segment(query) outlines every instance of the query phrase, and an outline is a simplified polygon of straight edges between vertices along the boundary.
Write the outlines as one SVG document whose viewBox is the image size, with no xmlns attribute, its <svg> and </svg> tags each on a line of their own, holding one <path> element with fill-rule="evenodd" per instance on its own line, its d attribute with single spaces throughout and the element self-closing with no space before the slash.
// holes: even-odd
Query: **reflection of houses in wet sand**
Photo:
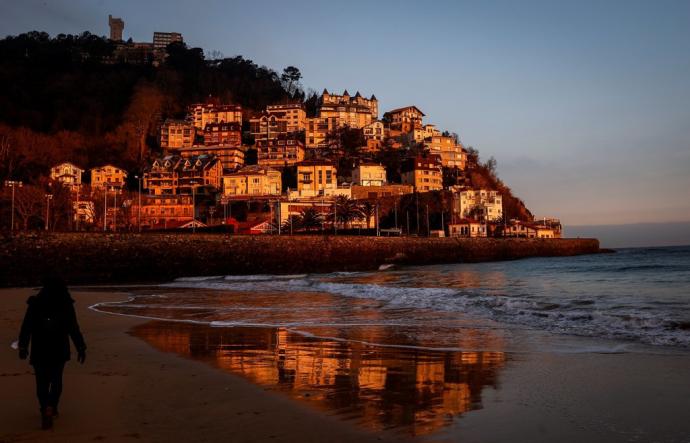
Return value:
<svg viewBox="0 0 690 443">
<path fill-rule="evenodd" d="M 498 372 L 505 364 L 505 354 L 501 352 L 453 352 L 371 346 L 356 342 L 310 338 L 289 332 L 285 329 L 251 328 L 210 328 L 197 325 L 153 323 L 137 328 L 136 334 L 160 349 L 207 361 L 233 373 L 239 374 L 260 385 L 276 387 L 294 397 L 329 411 L 335 410 L 355 417 L 366 427 L 381 429 L 393 426 L 405 428 L 415 435 L 428 434 L 448 424 L 454 417 L 471 410 L 481 408 L 481 390 L 487 386 L 496 386 Z"/>
</svg>

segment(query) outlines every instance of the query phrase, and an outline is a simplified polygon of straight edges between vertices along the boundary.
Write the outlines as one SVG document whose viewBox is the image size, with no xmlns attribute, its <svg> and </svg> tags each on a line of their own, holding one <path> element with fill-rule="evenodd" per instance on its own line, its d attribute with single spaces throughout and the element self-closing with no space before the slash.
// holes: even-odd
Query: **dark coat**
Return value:
<svg viewBox="0 0 690 443">
<path fill-rule="evenodd" d="M 69 338 L 73 341 L 76 348 L 80 353 L 85 351 L 86 346 L 78 324 L 74 307 L 74 301 L 69 297 L 61 298 L 56 300 L 48 295 L 31 296 L 27 301 L 28 307 L 21 328 L 19 339 L 19 349 L 27 349 L 31 342 L 30 364 L 35 365 L 62 363 L 68 361 L 71 357 Z"/>
</svg>

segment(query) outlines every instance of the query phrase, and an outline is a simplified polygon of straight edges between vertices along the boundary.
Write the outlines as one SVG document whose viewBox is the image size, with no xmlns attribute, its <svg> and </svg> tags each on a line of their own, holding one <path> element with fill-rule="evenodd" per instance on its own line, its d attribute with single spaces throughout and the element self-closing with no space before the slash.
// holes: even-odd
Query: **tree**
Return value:
<svg viewBox="0 0 690 443">
<path fill-rule="evenodd" d="M 301 219 L 300 215 L 291 214 L 281 227 L 282 231 L 288 233 L 292 234 L 293 232 L 301 229 Z"/>
<path fill-rule="evenodd" d="M 344 225 L 346 229 L 349 227 L 352 222 L 364 218 L 360 207 L 356 201 L 345 196 L 337 196 L 335 202 L 335 214 L 329 214 L 329 219 L 335 223 L 340 223 Z"/>
<path fill-rule="evenodd" d="M 300 90 L 299 85 L 299 80 L 303 77 L 299 69 L 293 66 L 289 66 L 284 69 L 282 74 L 280 78 L 283 86 L 289 95 L 294 97 L 297 91 Z"/>
<path fill-rule="evenodd" d="M 29 230 L 29 225 L 32 220 L 38 225 L 39 220 L 42 224 L 45 219 L 43 215 L 44 208 L 45 194 L 40 187 L 33 185 L 25 185 L 16 189 L 15 196 L 15 211 L 24 230 Z"/>
<path fill-rule="evenodd" d="M 366 220 L 367 225 L 367 229 L 371 229 L 371 218 L 375 215 L 376 211 L 376 206 L 371 201 L 367 200 L 360 205 L 360 211 L 362 215 Z"/>
<path fill-rule="evenodd" d="M 323 223 L 323 216 L 312 206 L 303 209 L 300 214 L 296 220 L 299 227 L 308 231 L 321 227 Z"/>
</svg>

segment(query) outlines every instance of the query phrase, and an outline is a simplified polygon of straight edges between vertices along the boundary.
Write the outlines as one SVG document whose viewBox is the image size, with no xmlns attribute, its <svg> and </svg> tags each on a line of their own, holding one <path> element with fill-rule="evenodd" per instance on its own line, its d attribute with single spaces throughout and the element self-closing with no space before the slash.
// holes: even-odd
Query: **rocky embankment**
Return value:
<svg viewBox="0 0 690 443">
<path fill-rule="evenodd" d="M 63 233 L 59 234 L 32 234 L 0 237 L 0 287 L 38 285 L 43 274 L 51 269 L 57 269 L 70 284 L 161 282 L 184 276 L 240 274 L 314 273 L 340 271 L 375 270 L 381 265 L 390 263 L 408 265 L 509 260 L 531 257 L 564 256 L 595 253 L 600 252 L 598 239 L 532 239 L 398 238 L 342 236 L 230 236 L 219 234 L 106 234 Z"/>
</svg>

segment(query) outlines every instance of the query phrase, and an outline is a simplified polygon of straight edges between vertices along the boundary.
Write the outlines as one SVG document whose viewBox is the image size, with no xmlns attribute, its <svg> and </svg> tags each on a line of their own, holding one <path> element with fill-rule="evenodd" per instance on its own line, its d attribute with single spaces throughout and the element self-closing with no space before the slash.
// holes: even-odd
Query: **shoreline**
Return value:
<svg viewBox="0 0 690 443">
<path fill-rule="evenodd" d="M 231 434 L 234 441 L 321 441 L 348 442 L 389 441 L 428 441 L 508 442 L 515 441 L 612 442 L 636 440 L 667 442 L 686 441 L 690 436 L 690 426 L 685 423 L 685 408 L 690 389 L 683 371 L 690 363 L 687 352 L 638 347 L 634 352 L 608 353 L 586 351 L 564 352 L 548 345 L 553 334 L 536 332 L 546 340 L 524 350 L 449 351 L 409 349 L 390 349 L 354 343 L 323 348 L 329 340 L 287 336 L 269 328 L 223 328 L 114 315 L 89 309 L 94 303 L 125 300 L 128 293 L 74 288 L 72 292 L 89 349 L 85 366 L 70 362 L 65 371 L 65 389 L 61 406 L 62 415 L 53 431 L 40 431 L 31 368 L 8 346 L 17 333 L 28 295 L 34 292 L 28 289 L 0 289 L 0 335 L 5 342 L 0 357 L 0 386 L 7 400 L 0 404 L 0 441 L 226 441 Z M 413 434 L 400 427 L 362 425 L 342 401 L 360 391 L 369 413 L 378 421 L 377 409 L 373 384 L 379 383 L 384 405 L 418 405 L 418 409 L 390 409 L 401 417 L 417 417 L 421 422 Z M 352 361 L 360 377 L 358 383 L 349 376 L 335 384 L 324 379 L 326 389 L 336 388 L 335 395 L 321 395 L 307 375 L 322 377 L 320 368 L 334 352 L 309 352 L 310 348 L 343 352 L 344 361 Z M 294 369 L 303 372 L 287 378 L 292 393 L 271 381 Z M 575 348 L 590 348 L 597 340 L 569 337 Z M 399 397 L 400 393 L 413 393 L 409 401 Z M 377 374 L 390 374 L 391 379 L 379 380 Z M 217 344 L 222 344 L 225 351 L 218 353 Z M 292 385 L 302 379 L 307 385 Z M 382 364 L 386 371 L 376 370 Z"/>
<path fill-rule="evenodd" d="M 73 289 L 78 318 L 88 346 L 86 363 L 80 366 L 73 358 L 65 368 L 65 387 L 60 405 L 61 415 L 53 430 L 41 431 L 32 369 L 28 362 L 17 359 L 17 351 L 9 347 L 16 338 L 26 305 L 26 298 L 36 291 L 29 289 L 0 289 L 0 336 L 2 343 L 0 354 L 0 389 L 3 393 L 3 400 L 0 404 L 0 442 L 52 442 L 135 441 L 156 442 L 185 441 L 227 441 L 230 435 L 234 441 L 328 441 L 336 434 L 338 441 L 357 443 L 361 442 L 400 441 L 400 435 L 373 434 L 354 427 L 336 418 L 320 413 L 280 395 L 248 382 L 240 377 L 171 353 L 160 351 L 130 334 L 131 329 L 150 321 L 126 316 L 104 314 L 87 308 L 95 303 L 127 299 L 125 292 L 91 292 Z"/>
<path fill-rule="evenodd" d="M 411 265 L 512 260 L 533 257 L 554 257 L 601 253 L 597 239 L 444 238 L 328 236 L 228 236 L 221 234 L 163 234 L 41 233 L 2 238 L 4 244 L 0 250 L 0 287 L 21 287 L 39 284 L 42 273 L 56 267 L 70 284 L 92 284 L 116 281 L 120 283 L 158 283 L 181 277 L 204 275 L 232 275 L 322 273 L 341 271 L 374 271 L 382 265 Z"/>
</svg>

